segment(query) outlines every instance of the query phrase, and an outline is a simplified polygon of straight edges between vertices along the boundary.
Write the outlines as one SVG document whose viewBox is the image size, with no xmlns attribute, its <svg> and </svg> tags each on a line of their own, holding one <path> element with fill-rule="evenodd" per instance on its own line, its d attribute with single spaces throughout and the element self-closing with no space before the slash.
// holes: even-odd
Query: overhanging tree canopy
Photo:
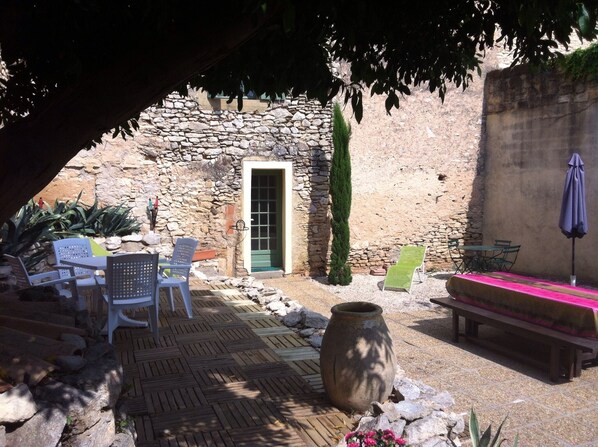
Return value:
<svg viewBox="0 0 598 447">
<path fill-rule="evenodd" d="M 425 84 L 443 98 L 448 82 L 466 88 L 472 72 L 479 67 L 484 50 L 500 42 L 513 49 L 516 62 L 538 63 L 551 58 L 558 44 L 568 45 L 571 34 L 576 31 L 589 39 L 594 39 L 597 1 L 543 1 L 431 0 L 424 2 L 366 2 L 359 0 L 222 0 L 218 2 L 138 0 L 64 0 L 49 2 L 26 0 L 6 0 L 0 3 L 0 55 L 9 73 L 8 79 L 0 79 L 0 119 L 4 127 L 0 131 L 0 223 L 45 186 L 79 150 L 97 143 L 107 131 L 128 132 L 137 114 L 174 90 L 184 93 L 189 86 L 241 97 L 248 90 L 272 96 L 291 91 L 293 95 L 304 94 L 325 103 L 340 93 L 352 106 L 358 121 L 361 117 L 362 92 L 386 95 L 386 110 L 399 106 L 399 96 L 409 93 L 409 87 Z M 351 65 L 350 78 L 344 78 L 335 71 L 333 61 L 345 61 Z"/>
</svg>

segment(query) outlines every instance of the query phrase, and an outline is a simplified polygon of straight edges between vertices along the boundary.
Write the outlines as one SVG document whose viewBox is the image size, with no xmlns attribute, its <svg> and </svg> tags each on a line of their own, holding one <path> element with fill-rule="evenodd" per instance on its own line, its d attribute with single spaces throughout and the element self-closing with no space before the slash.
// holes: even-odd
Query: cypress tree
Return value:
<svg viewBox="0 0 598 447">
<path fill-rule="evenodd" d="M 352 282 L 351 267 L 347 263 L 350 247 L 350 240 L 349 221 L 352 191 L 351 186 L 351 168 L 349 148 L 349 142 L 351 135 L 350 125 L 344 119 L 340 106 L 336 103 L 333 110 L 333 153 L 330 177 L 330 187 L 332 219 L 331 225 L 332 233 L 331 261 L 328 279 L 330 284 L 348 285 Z"/>
</svg>

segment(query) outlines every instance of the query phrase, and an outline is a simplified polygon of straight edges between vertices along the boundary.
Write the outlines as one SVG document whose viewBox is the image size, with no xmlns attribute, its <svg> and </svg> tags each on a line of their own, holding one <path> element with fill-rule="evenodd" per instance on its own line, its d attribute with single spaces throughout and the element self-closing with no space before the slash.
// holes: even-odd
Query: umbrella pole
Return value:
<svg viewBox="0 0 598 447">
<path fill-rule="evenodd" d="M 576 286 L 575 266 L 575 237 L 572 237 L 572 273 L 570 279 L 570 285 L 575 286 Z"/>
</svg>

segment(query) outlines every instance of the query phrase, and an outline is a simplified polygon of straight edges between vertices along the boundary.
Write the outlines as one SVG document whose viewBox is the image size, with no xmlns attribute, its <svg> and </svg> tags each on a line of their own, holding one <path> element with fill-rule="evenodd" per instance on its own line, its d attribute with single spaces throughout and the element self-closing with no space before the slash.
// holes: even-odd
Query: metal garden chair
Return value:
<svg viewBox="0 0 598 447">
<path fill-rule="evenodd" d="M 459 239 L 448 239 L 448 248 L 451 259 L 455 268 L 455 273 L 465 273 L 465 265 L 462 254 L 459 249 Z"/>
</svg>

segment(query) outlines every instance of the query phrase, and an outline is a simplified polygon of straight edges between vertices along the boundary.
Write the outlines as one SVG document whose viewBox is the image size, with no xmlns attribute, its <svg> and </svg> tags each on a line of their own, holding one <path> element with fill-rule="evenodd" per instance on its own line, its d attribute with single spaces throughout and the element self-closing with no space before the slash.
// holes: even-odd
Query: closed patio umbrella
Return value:
<svg viewBox="0 0 598 447">
<path fill-rule="evenodd" d="M 569 162 L 566 176 L 559 222 L 559 226 L 563 234 L 572 240 L 571 278 L 570 279 L 571 285 L 576 285 L 575 266 L 575 238 L 581 238 L 587 233 L 588 227 L 584 183 L 584 164 L 580 156 L 574 152 Z"/>
</svg>

